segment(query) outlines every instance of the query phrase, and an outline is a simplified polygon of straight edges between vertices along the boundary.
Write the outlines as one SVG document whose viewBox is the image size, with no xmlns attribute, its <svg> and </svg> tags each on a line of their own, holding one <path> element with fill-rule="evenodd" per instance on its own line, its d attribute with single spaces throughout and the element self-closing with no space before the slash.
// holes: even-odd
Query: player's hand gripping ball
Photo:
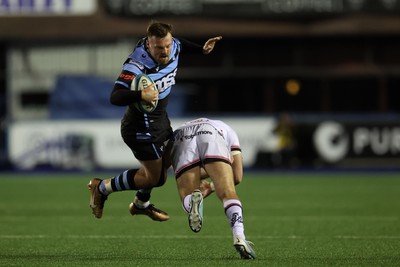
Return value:
<svg viewBox="0 0 400 267">
<path fill-rule="evenodd" d="M 156 92 L 157 89 L 154 83 L 154 82 L 148 75 L 144 74 L 138 74 L 134 79 L 131 84 L 131 90 L 134 91 L 141 91 L 145 88 L 153 84 L 154 84 L 153 88 Z M 134 103 L 135 107 L 142 112 L 147 113 L 154 111 L 157 106 L 158 102 L 158 100 L 152 102 L 153 105 L 142 100 L 142 101 Z"/>
</svg>

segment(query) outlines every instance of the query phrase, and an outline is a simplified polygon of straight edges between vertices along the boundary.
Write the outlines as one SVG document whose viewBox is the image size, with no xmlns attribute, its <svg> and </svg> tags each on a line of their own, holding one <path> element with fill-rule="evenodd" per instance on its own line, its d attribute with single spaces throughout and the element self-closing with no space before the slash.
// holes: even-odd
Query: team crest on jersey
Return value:
<svg viewBox="0 0 400 267">
<path fill-rule="evenodd" d="M 145 68 L 144 65 L 138 62 L 131 59 L 130 59 L 128 63 L 136 66 L 141 70 L 143 70 Z"/>
</svg>

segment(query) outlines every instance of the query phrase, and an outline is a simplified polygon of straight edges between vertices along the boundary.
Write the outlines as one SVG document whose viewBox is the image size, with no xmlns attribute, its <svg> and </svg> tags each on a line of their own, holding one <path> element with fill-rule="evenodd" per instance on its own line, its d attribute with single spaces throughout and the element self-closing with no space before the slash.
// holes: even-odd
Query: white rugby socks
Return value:
<svg viewBox="0 0 400 267">
<path fill-rule="evenodd" d="M 245 239 L 244 230 L 243 220 L 242 207 L 240 200 L 235 199 L 231 199 L 226 201 L 225 201 L 223 205 L 224 205 L 225 213 L 228 219 L 234 237 Z"/>
</svg>

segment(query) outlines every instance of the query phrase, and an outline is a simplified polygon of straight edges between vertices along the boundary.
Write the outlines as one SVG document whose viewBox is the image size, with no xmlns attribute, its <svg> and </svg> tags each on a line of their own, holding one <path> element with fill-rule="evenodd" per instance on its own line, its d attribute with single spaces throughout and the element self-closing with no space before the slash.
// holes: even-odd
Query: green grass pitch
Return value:
<svg viewBox="0 0 400 267">
<path fill-rule="evenodd" d="M 165 187 L 153 189 L 152 203 L 171 214 L 168 222 L 155 222 L 144 216 L 129 216 L 128 207 L 134 196 L 135 191 L 114 193 L 107 200 L 102 219 L 94 219 L 89 208 L 89 192 L 86 185 L 93 174 L 18 174 L 5 173 L 0 175 L 0 266 L 400 266 L 400 174 L 369 173 L 364 174 L 334 173 L 280 173 L 246 174 L 244 181 L 236 188 L 244 208 L 244 220 L 247 239 L 254 242 L 257 259 L 252 261 L 242 260 L 234 249 L 230 229 L 221 204 L 214 194 L 205 200 L 204 209 L 205 220 L 201 232 L 195 234 L 190 230 L 178 196 L 174 178 L 170 175 Z M 106 179 L 110 174 L 95 175 Z"/>
</svg>

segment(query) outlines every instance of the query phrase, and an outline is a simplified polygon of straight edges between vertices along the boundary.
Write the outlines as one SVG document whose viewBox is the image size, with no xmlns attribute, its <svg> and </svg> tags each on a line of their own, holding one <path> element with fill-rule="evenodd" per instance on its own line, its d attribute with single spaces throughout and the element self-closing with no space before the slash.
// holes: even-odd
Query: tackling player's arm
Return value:
<svg viewBox="0 0 400 267">
<path fill-rule="evenodd" d="M 232 156 L 233 154 L 232 171 L 233 169 L 234 180 L 234 184 L 237 185 L 242 181 L 243 175 L 243 162 L 242 153 L 239 151 L 233 151 Z"/>
</svg>

